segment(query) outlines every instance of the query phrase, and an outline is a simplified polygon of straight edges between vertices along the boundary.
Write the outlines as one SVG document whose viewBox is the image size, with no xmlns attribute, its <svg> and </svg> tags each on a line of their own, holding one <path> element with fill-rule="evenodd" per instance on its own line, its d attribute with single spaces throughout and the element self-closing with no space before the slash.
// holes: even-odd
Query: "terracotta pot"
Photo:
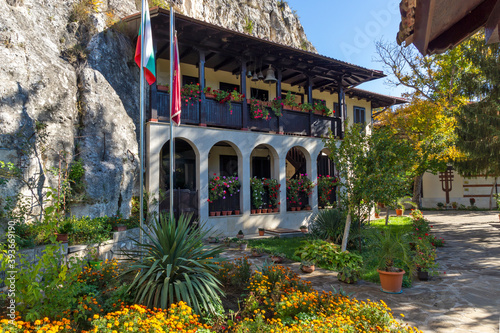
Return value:
<svg viewBox="0 0 500 333">
<path fill-rule="evenodd" d="M 244 237 L 244 235 L 242 234 L 238 234 L 235 236 L 239 239 L 243 239 Z"/>
<path fill-rule="evenodd" d="M 274 207 L 273 212 L 277 213 L 275 212 L 279 212 L 279 208 L 277 208 L 279 207 L 275 208 Z M 500 218 L 500 215 L 499 216 Z"/>
<path fill-rule="evenodd" d="M 301 207 L 296 207 L 296 211 L 301 211 Z"/>
<path fill-rule="evenodd" d="M 232 211 L 228 211 L 227 210 L 226 215 L 230 216 L 228 215 L 232 215 Z"/>
<path fill-rule="evenodd" d="M 68 234 L 61 234 L 57 233 L 56 236 L 56 241 L 63 243 L 68 243 Z"/>
<path fill-rule="evenodd" d="M 301 108 L 297 106 L 294 106 L 290 108 L 294 111 L 302 111 L 302 109 Z"/>
<path fill-rule="evenodd" d="M 210 212 L 210 216 L 215 216 L 215 212 Z"/>
<path fill-rule="evenodd" d="M 283 259 L 282 257 L 272 256 L 271 255 L 271 260 L 275 263 L 282 263 Z"/>
<path fill-rule="evenodd" d="M 252 209 L 251 212 L 251 214 L 256 214 L 256 210 L 254 209 Z"/>
<path fill-rule="evenodd" d="M 264 236 L 265 232 L 265 230 L 259 230 L 259 236 Z"/>
<path fill-rule="evenodd" d="M 256 212 L 257 214 L 261 214 L 262 213 L 262 209 L 257 209 Z"/>
<path fill-rule="evenodd" d="M 235 210 L 234 213 L 234 215 L 240 215 L 240 210 Z"/>
<path fill-rule="evenodd" d="M 216 211 L 215 214 L 215 216 L 220 216 L 221 214 L 221 212 L 220 211 Z"/>
<path fill-rule="evenodd" d="M 169 90 L 167 86 L 159 85 L 157 85 L 157 91 L 161 91 L 168 92 Z"/>
<path fill-rule="evenodd" d="M 263 255 L 263 253 L 255 251 L 252 251 L 252 257 L 262 257 Z"/>
<path fill-rule="evenodd" d="M 311 209 L 311 207 L 305 207 L 305 210 L 310 211 Z"/>
<path fill-rule="evenodd" d="M 375 213 L 375 218 L 377 219 L 381 218 L 380 217 L 378 213 Z"/>
<path fill-rule="evenodd" d="M 302 228 L 300 229 L 302 233 L 307 233 L 308 231 L 308 229 L 306 228 Z"/>
<path fill-rule="evenodd" d="M 226 216 L 227 215 L 227 211 L 222 211 L 222 216 Z"/>
<path fill-rule="evenodd" d="M 396 215 L 398 216 L 402 216 L 403 214 L 403 210 L 401 209 L 396 209 Z"/>
<path fill-rule="evenodd" d="M 114 225 L 113 230 L 118 232 L 122 231 L 126 231 L 127 230 L 127 226 L 115 226 Z"/>
<path fill-rule="evenodd" d="M 405 273 L 404 269 L 399 272 L 390 272 L 384 271 L 377 269 L 379 274 L 382 291 L 390 293 L 402 293 L 402 286 L 403 276 Z"/>
<path fill-rule="evenodd" d="M 315 268 L 315 266 L 314 265 L 308 266 L 303 265 L 302 264 L 301 269 L 304 273 L 310 273 L 314 272 Z"/>
<path fill-rule="evenodd" d="M 209 93 L 205 93 L 205 97 L 208 98 L 216 99 L 214 98 L 216 98 L 215 94 Z"/>
<path fill-rule="evenodd" d="M 262 209 L 262 213 L 265 214 L 268 212 L 268 209 Z"/>
<path fill-rule="evenodd" d="M 297 207 L 291 207 L 291 211 L 296 211 Z"/>
</svg>

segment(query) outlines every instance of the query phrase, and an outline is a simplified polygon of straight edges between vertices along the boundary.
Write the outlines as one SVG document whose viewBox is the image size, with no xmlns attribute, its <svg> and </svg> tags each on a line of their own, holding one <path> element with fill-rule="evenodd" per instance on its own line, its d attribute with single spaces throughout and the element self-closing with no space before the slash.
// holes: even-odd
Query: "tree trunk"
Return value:
<svg viewBox="0 0 500 333">
<path fill-rule="evenodd" d="M 385 224 L 387 227 L 389 220 L 389 206 L 386 207 L 386 213 Z"/>
<path fill-rule="evenodd" d="M 343 252 L 346 251 L 348 240 L 351 222 L 351 215 L 350 210 L 346 218 L 346 222 L 344 232 L 341 248 L 342 253 Z"/>
<path fill-rule="evenodd" d="M 419 205 L 416 207 L 420 208 L 420 199 L 422 180 L 422 176 L 424 175 L 418 175 L 414 177 L 413 195 L 412 200 L 416 205 Z"/>
<path fill-rule="evenodd" d="M 494 209 L 491 207 L 493 207 L 492 202 L 494 192 L 496 188 L 497 182 L 497 177 L 495 177 L 493 186 L 492 187 L 490 194 L 489 210 L 490 208 L 490 210 Z"/>
</svg>

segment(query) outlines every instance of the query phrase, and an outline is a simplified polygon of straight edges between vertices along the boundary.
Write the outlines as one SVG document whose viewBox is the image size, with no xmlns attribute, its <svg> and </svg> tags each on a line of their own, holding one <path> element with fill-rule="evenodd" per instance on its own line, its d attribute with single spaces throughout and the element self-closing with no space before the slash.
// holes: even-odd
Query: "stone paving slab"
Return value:
<svg viewBox="0 0 500 333">
<path fill-rule="evenodd" d="M 500 333 L 500 229 L 491 225 L 499 222 L 498 212 L 484 212 L 424 211 L 424 215 L 434 225 L 432 231 L 436 236 L 445 238 L 445 246 L 438 249 L 439 276 L 432 277 L 430 281 L 415 281 L 412 288 L 405 288 L 402 294 L 394 295 L 381 292 L 378 284 L 360 280 L 356 285 L 348 285 L 337 281 L 335 272 L 319 269 L 310 274 L 302 274 L 299 263 L 288 261 L 283 264 L 290 267 L 304 279 L 311 281 L 314 288 L 327 291 L 342 289 L 358 299 L 384 300 L 398 319 L 403 312 L 405 321 L 425 332 L 448 333 Z M 250 254 L 250 252 L 231 249 L 223 253 L 226 257 L 235 258 Z M 260 267 L 267 256 L 248 259 L 254 266 Z"/>
</svg>

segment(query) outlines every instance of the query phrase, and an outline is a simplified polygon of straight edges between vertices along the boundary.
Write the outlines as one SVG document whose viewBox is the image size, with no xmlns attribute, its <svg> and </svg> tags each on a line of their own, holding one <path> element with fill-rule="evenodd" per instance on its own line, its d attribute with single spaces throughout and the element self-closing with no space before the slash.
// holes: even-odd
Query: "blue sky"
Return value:
<svg viewBox="0 0 500 333">
<path fill-rule="evenodd" d="M 375 42 L 381 39 L 388 41 L 395 42 L 400 23 L 399 4 L 400 0 L 375 1 L 371 0 L 352 0 L 348 1 L 332 0 L 287 0 L 292 10 L 296 10 L 308 38 L 316 48 L 320 54 L 368 68 L 372 69 L 383 70 L 382 64 L 377 61 Z M 390 87 L 385 83 L 386 79 L 380 79 L 375 81 L 360 85 L 359 88 L 393 96 L 400 96 L 406 89 Z"/>
</svg>

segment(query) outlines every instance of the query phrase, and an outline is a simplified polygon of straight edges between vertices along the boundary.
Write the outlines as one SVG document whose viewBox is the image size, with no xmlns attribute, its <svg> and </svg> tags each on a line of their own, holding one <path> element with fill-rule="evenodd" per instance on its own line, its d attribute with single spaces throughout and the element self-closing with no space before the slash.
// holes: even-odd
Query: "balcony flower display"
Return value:
<svg viewBox="0 0 500 333">
<path fill-rule="evenodd" d="M 238 102 L 242 101 L 245 97 L 245 95 L 240 93 L 236 90 L 236 88 L 231 92 L 220 90 L 213 89 L 210 87 L 205 87 L 203 91 L 205 94 L 209 94 L 214 96 L 215 100 L 219 102 L 221 104 L 228 103 L 229 109 L 232 115 L 232 108 L 231 101 L 235 101 Z"/>
<path fill-rule="evenodd" d="M 300 109 L 305 112 L 310 112 L 313 108 L 313 106 L 309 103 L 303 103 L 299 105 Z"/>
<path fill-rule="evenodd" d="M 314 103 L 313 108 L 314 110 L 327 116 L 331 116 L 332 115 L 332 111 L 327 107 L 326 108 L 326 104 L 324 100 L 320 100 L 322 101 L 316 102 Z"/>
<path fill-rule="evenodd" d="M 339 180 L 335 177 L 332 177 L 328 175 L 324 176 L 319 175 L 317 179 L 318 192 L 319 200 L 319 206 L 321 207 L 332 206 L 334 203 L 330 201 L 332 192 L 335 191 L 335 187 Z"/>
<path fill-rule="evenodd" d="M 307 197 L 311 194 L 313 189 L 315 185 L 307 176 L 307 174 L 300 174 L 298 178 L 291 179 L 287 179 L 287 201 L 291 207 L 300 207 L 304 204 L 301 200 L 300 193 L 304 193 Z"/>
<path fill-rule="evenodd" d="M 271 108 L 276 117 L 280 117 L 282 116 L 282 112 L 281 111 L 284 104 L 281 98 L 282 97 L 276 97 L 271 103 Z"/>
<path fill-rule="evenodd" d="M 200 95 L 201 91 L 198 83 L 196 84 L 188 84 L 184 85 L 181 89 L 181 97 L 183 102 L 190 103 L 193 105 L 195 101 L 196 102 L 200 101 Z"/>
<path fill-rule="evenodd" d="M 288 91 L 283 100 L 283 102 L 284 106 L 289 107 L 287 108 L 293 109 L 296 107 L 298 107 L 298 105 L 295 100 L 295 95 L 292 94 L 291 91 Z"/>
<path fill-rule="evenodd" d="M 269 112 L 267 108 L 263 105 L 261 101 L 255 99 L 251 99 L 250 102 L 249 113 L 250 111 L 250 117 L 253 119 L 263 119 L 267 120 L 269 117 Z"/>
<path fill-rule="evenodd" d="M 277 180 L 273 179 L 264 179 L 263 181 L 263 185 L 266 186 L 269 194 L 269 202 L 270 208 L 277 208 L 279 204 L 279 200 L 280 186 L 281 186 Z"/>
<path fill-rule="evenodd" d="M 263 198 L 264 193 L 265 189 L 264 188 L 263 181 L 258 178 L 254 177 L 250 179 L 251 191 L 251 199 L 253 208 L 257 209 L 261 209 L 264 203 Z"/>
<path fill-rule="evenodd" d="M 240 181 L 239 181 L 237 176 L 220 177 L 215 175 L 211 178 L 209 182 L 209 197 L 208 202 L 212 203 L 216 200 L 221 199 L 225 199 L 233 195 L 234 193 L 239 192 L 240 185 Z"/>
</svg>

